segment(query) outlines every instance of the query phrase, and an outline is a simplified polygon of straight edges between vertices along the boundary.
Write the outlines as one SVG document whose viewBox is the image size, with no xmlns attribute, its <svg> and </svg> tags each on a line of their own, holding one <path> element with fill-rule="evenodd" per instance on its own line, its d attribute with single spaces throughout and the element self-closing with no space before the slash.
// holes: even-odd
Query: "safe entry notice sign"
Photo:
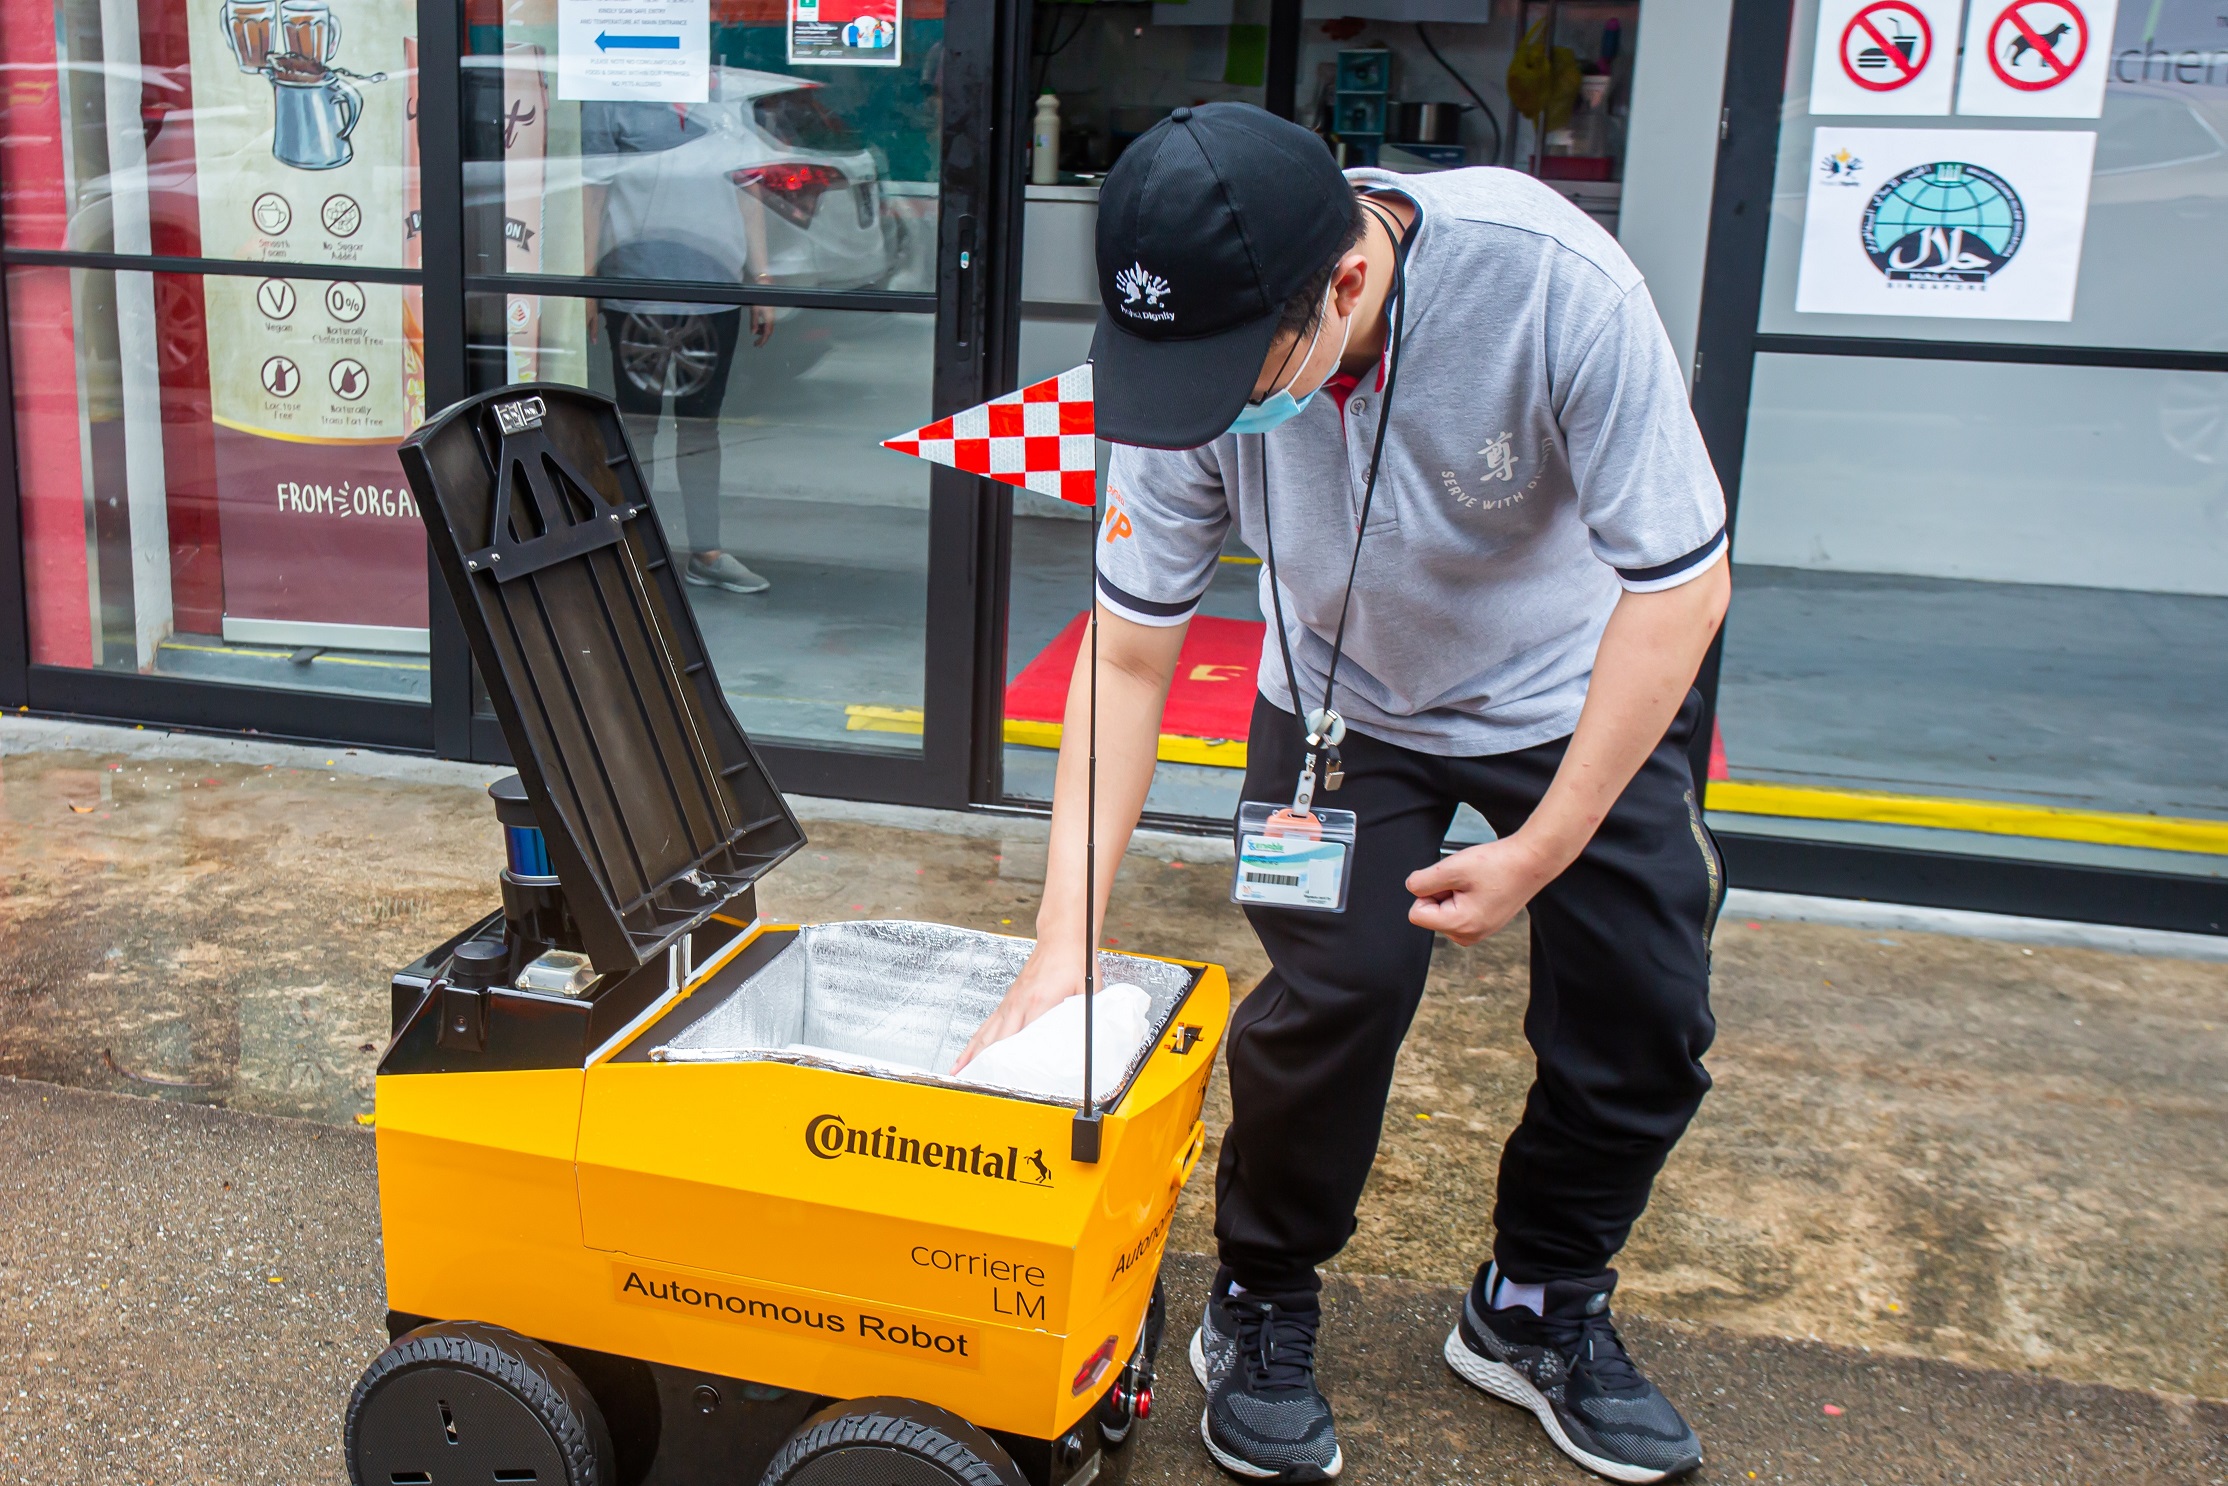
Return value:
<svg viewBox="0 0 2228 1486">
<path fill-rule="evenodd" d="M 707 101 L 709 76 L 709 0 L 558 0 L 558 98 L 567 101 L 627 101 L 695 103 Z"/>
</svg>

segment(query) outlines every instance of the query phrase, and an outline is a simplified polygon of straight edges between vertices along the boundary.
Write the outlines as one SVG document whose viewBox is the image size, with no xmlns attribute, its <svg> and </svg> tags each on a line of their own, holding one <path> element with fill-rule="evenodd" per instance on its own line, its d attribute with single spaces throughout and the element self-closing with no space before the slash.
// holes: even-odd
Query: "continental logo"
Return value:
<svg viewBox="0 0 2228 1486">
<path fill-rule="evenodd" d="M 981 1338 L 978 1330 L 947 1319 L 932 1320 L 877 1306 L 832 1302 L 824 1297 L 774 1291 L 665 1272 L 621 1261 L 612 1266 L 618 1300 L 625 1303 L 750 1326 L 812 1341 L 835 1340 L 882 1353 L 972 1370 L 981 1366 Z"/>
<path fill-rule="evenodd" d="M 1025 1154 L 1013 1146 L 997 1149 L 948 1141 L 926 1140 L 902 1133 L 898 1126 L 850 1127 L 839 1114 L 819 1114 L 804 1128 L 804 1140 L 809 1153 L 825 1161 L 854 1157 L 913 1165 L 986 1180 L 1049 1188 L 1053 1177 L 1041 1146 Z"/>
</svg>

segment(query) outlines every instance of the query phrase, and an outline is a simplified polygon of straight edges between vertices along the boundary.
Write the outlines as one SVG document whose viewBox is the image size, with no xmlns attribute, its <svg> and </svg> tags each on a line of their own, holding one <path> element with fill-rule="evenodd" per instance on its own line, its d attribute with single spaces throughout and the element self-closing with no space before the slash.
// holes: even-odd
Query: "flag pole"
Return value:
<svg viewBox="0 0 2228 1486">
<path fill-rule="evenodd" d="M 1089 673 L 1087 707 L 1087 777 L 1083 931 L 1085 936 L 1084 1001 L 1084 1056 L 1081 1106 L 1072 1127 L 1071 1156 L 1076 1162 L 1095 1163 L 1100 1158 L 1102 1121 L 1093 1101 L 1094 1004 L 1097 966 L 1095 866 L 1096 734 L 1098 691 L 1098 628 L 1096 618 L 1096 556 L 1101 520 L 1101 499 L 1094 477 L 1092 513 L 1085 569 L 1087 596 L 1085 615 L 1089 638 Z"/>
</svg>

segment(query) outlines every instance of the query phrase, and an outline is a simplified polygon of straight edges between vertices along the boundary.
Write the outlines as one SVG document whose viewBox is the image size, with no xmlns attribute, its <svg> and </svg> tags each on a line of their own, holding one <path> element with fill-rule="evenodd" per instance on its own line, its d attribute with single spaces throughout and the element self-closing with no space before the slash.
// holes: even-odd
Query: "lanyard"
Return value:
<svg viewBox="0 0 2228 1486">
<path fill-rule="evenodd" d="M 1346 732 L 1344 720 L 1331 706 L 1346 624 L 1383 453 L 1405 332 L 1405 264 L 1410 238 L 1397 231 L 1381 209 L 1365 202 L 1362 208 L 1375 216 L 1393 241 L 1396 252 L 1392 286 L 1392 331 L 1384 387 L 1379 399 L 1379 421 L 1367 470 L 1361 513 L 1327 673 L 1322 706 L 1299 719 L 1306 750 L 1291 809 L 1294 817 L 1310 817 L 1320 758 L 1327 749 L 1329 762 L 1325 788 L 1334 791 L 1344 782 L 1338 747 Z M 1303 705 L 1285 624 L 1277 572 L 1269 493 L 1266 434 L 1262 444 L 1264 548 L 1279 646 L 1295 711 Z"/>
</svg>

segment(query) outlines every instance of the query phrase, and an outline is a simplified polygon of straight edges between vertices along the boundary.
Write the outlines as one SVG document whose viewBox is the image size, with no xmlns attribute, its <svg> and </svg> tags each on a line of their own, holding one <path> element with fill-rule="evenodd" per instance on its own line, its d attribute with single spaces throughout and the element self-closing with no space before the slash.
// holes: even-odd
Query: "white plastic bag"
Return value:
<svg viewBox="0 0 2228 1486">
<path fill-rule="evenodd" d="M 1084 997 L 1077 995 L 1063 1001 L 1019 1032 L 982 1050 L 975 1059 L 952 1076 L 957 1080 L 1075 1102 L 1082 1099 Z M 1132 984 L 1112 984 L 1098 991 L 1093 998 L 1092 1094 L 1095 1100 L 1115 1092 L 1149 1035 L 1150 996 Z"/>
<path fill-rule="evenodd" d="M 920 1065 L 801 1042 L 786 1044 L 781 1051 L 827 1063 L 876 1073 L 915 1076 L 930 1075 L 932 1070 Z"/>
</svg>

